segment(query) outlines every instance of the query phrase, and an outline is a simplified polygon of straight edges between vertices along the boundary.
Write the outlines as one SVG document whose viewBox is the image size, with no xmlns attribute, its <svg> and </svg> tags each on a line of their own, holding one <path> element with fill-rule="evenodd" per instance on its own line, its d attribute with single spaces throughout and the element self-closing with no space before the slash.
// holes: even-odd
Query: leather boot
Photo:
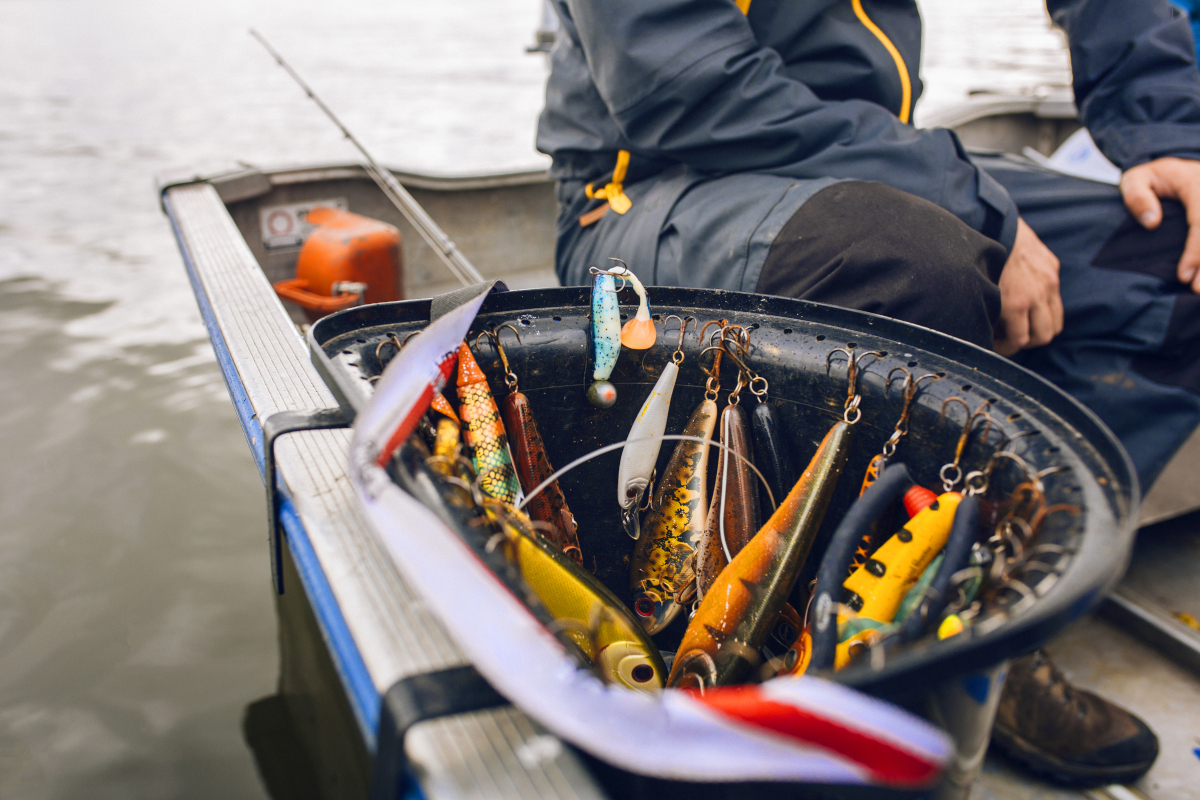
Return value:
<svg viewBox="0 0 1200 800">
<path fill-rule="evenodd" d="M 1089 692 L 1072 687 L 1043 651 L 1012 661 L 1000 701 L 991 741 L 1012 758 L 1035 772 L 1060 782 L 1075 785 L 1093 785 L 1129 782 L 1144 774 L 1156 759 L 1159 750 L 1157 737 L 1142 720 L 1125 710 Z"/>
</svg>

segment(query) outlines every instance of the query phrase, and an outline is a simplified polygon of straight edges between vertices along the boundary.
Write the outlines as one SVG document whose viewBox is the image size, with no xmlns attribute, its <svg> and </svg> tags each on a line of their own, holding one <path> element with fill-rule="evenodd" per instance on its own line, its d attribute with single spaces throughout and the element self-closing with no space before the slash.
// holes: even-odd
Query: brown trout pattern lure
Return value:
<svg viewBox="0 0 1200 800">
<path fill-rule="evenodd" d="M 511 440 L 516 469 L 522 486 L 529 493 L 554 473 L 527 397 L 523 392 L 513 391 L 504 399 L 504 415 Z M 527 503 L 525 510 L 531 518 L 548 526 L 539 529 L 543 535 L 560 551 L 582 566 L 583 560 L 577 533 L 577 526 L 558 481 L 553 481 Z"/>
<path fill-rule="evenodd" d="M 667 686 L 691 688 L 734 684 L 745 681 L 759 665 L 760 651 L 785 602 L 808 555 L 848 455 L 853 425 L 843 421 L 832 426 L 802 476 L 769 520 L 720 575 L 700 605 L 684 635 Z"/>
<path fill-rule="evenodd" d="M 649 634 L 655 634 L 667 626 L 683 608 L 694 580 L 694 554 L 703 534 L 709 445 L 683 439 L 678 443 L 659 482 L 636 544 L 631 567 L 631 590 L 635 614 Z M 716 403 L 707 398 L 694 410 L 682 434 L 711 440 L 718 414 Z"/>
<path fill-rule="evenodd" d="M 500 500 L 510 505 L 516 502 L 520 489 L 509 452 L 507 438 L 500 414 L 485 377 L 465 341 L 458 349 L 458 363 L 457 389 L 460 400 L 460 416 L 465 424 L 464 439 L 474 450 L 473 461 L 482 492 L 486 495 Z"/>
<path fill-rule="evenodd" d="M 746 462 L 751 458 L 751 443 L 746 415 L 740 405 L 729 405 L 721 413 L 720 430 L 720 442 L 743 457 L 730 456 L 724 449 L 718 451 L 716 476 L 706 525 L 697 555 L 696 568 L 698 596 L 702 599 L 719 574 L 729 562 L 726 552 L 735 557 L 759 530 L 758 488 L 755 476 Z"/>
</svg>

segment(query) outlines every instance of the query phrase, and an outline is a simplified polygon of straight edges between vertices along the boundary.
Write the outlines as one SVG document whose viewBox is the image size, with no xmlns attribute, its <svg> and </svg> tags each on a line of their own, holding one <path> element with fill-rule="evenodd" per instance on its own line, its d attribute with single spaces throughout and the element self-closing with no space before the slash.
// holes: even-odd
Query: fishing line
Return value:
<svg viewBox="0 0 1200 800">
<path fill-rule="evenodd" d="M 658 440 L 691 441 L 715 446 L 733 455 L 750 467 L 765 487 L 773 510 L 777 507 L 770 487 L 764 476 L 750 460 L 726 445 L 711 439 L 683 434 L 645 436 L 631 442 L 627 440 L 605 446 L 581 456 L 555 472 L 535 487 L 516 508 L 521 511 L 532 498 L 536 496 L 546 487 L 570 471 L 600 455 L 620 449 L 631 443 Z"/>
<path fill-rule="evenodd" d="M 363 167 L 367 173 L 460 282 L 465 286 L 484 282 L 484 278 L 421 206 L 390 172 L 379 165 L 363 145 L 282 56 L 256 29 L 249 29 L 250 35 L 260 42 L 281 67 L 286 71 L 364 157 L 367 163 Z"/>
</svg>

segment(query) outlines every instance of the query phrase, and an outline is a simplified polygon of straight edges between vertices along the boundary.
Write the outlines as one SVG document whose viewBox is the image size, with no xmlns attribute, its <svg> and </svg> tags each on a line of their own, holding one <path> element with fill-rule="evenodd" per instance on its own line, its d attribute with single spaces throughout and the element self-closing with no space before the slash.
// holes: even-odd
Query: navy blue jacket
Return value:
<svg viewBox="0 0 1200 800">
<path fill-rule="evenodd" d="M 1018 211 L 1005 190 L 970 161 L 956 135 L 945 129 L 919 130 L 907 124 L 920 91 L 921 22 L 915 0 L 752 0 L 745 15 L 733 0 L 554 0 L 562 25 L 552 56 L 546 106 L 538 124 L 537 147 L 553 157 L 552 175 L 561 181 L 597 181 L 612 172 L 619 149 L 631 152 L 627 184 L 649 177 L 677 163 L 711 175 L 754 172 L 799 179 L 827 177 L 881 181 L 936 203 L 973 228 L 1011 248 Z M 1048 11 L 1069 37 L 1076 98 L 1082 117 L 1105 155 L 1123 169 L 1166 154 L 1200 159 L 1200 78 L 1188 19 L 1165 0 L 1048 0 Z"/>
</svg>

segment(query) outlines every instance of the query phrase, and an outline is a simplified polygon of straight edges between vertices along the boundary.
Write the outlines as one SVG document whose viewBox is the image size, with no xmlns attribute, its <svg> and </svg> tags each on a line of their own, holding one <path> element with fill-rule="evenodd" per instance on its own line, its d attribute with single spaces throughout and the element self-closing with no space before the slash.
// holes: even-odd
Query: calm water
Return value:
<svg viewBox="0 0 1200 800">
<path fill-rule="evenodd" d="M 544 165 L 531 146 L 544 76 L 543 60 L 523 53 L 539 17 L 535 0 L 464 0 L 448 5 L 377 0 L 337 4 L 307 0 L 106 0 L 0 0 L 0 480 L 0 798 L 262 797 L 239 727 L 244 705 L 273 691 L 277 668 L 261 484 L 238 427 L 154 189 L 154 174 L 173 168 L 352 160 L 355 155 L 245 32 L 250 25 L 264 31 L 386 163 L 418 171 L 464 172 Z M 1036 0 L 985 1 L 925 0 L 927 108 L 955 100 L 972 88 L 1015 88 L 1069 78 L 1061 43 Z"/>
</svg>

